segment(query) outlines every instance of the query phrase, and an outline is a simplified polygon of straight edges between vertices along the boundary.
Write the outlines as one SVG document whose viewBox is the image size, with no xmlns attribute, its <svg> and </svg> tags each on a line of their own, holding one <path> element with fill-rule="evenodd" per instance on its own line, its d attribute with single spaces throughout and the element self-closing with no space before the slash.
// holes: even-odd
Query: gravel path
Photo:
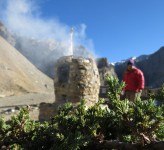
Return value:
<svg viewBox="0 0 164 150">
<path fill-rule="evenodd" d="M 27 105 L 31 106 L 30 112 L 30 118 L 34 120 L 38 120 L 39 112 L 39 104 L 43 102 L 48 103 L 53 103 L 55 102 L 55 98 L 54 93 L 31 93 L 27 94 L 18 96 L 12 96 L 8 97 L 0 98 L 0 116 L 3 116 L 5 120 L 9 120 L 13 115 L 18 113 L 20 111 L 15 109 L 16 107 L 19 108 L 24 107 L 22 106 L 27 106 Z"/>
<path fill-rule="evenodd" d="M 6 107 L 10 107 L 22 105 L 32 105 L 36 104 L 37 105 L 41 103 L 41 102 L 52 103 L 56 100 L 55 99 L 54 93 L 29 93 L 29 94 L 17 96 L 12 96 L 8 97 L 0 98 L 0 108 Z"/>
</svg>

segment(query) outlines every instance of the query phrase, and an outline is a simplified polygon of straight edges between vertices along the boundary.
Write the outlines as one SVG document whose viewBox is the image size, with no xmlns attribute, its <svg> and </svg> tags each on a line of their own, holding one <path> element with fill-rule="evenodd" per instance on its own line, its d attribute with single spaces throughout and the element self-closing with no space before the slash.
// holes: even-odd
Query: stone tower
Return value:
<svg viewBox="0 0 164 150">
<path fill-rule="evenodd" d="M 55 77 L 54 82 L 55 90 L 56 102 L 58 103 L 71 102 L 76 105 L 77 104 L 83 99 L 85 99 L 88 106 L 90 106 L 94 104 L 94 103 L 98 101 L 98 98 L 100 86 L 100 79 L 98 69 L 96 64 L 95 61 L 89 58 L 83 58 L 70 56 L 66 56 L 59 59 L 55 67 Z"/>
</svg>

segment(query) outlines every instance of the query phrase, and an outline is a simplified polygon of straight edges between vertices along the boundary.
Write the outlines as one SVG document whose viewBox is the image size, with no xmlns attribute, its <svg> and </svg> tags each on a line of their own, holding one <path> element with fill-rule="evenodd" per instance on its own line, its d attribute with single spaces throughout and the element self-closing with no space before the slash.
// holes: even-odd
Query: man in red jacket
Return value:
<svg viewBox="0 0 164 150">
<path fill-rule="evenodd" d="M 126 98 L 130 101 L 133 101 L 139 98 L 140 98 L 142 91 L 144 88 L 144 76 L 142 71 L 134 66 L 134 60 L 132 59 L 130 59 L 127 64 L 127 68 L 124 73 L 123 78 L 124 83 L 125 81 L 125 87 L 124 89 Z"/>
</svg>

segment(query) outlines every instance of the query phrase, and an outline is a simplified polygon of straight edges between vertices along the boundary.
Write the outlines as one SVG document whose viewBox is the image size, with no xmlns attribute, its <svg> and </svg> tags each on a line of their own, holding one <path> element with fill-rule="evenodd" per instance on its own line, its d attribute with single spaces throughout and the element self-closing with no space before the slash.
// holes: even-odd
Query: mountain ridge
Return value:
<svg viewBox="0 0 164 150">
<path fill-rule="evenodd" d="M 146 88 L 160 88 L 164 82 L 164 68 L 162 64 L 164 64 L 164 47 L 162 47 L 153 53 L 149 55 L 142 55 L 136 58 L 135 61 L 135 66 L 142 70 L 144 74 L 145 78 L 145 84 Z M 123 73 L 126 68 L 127 61 L 120 63 L 116 63 L 115 66 L 115 71 L 118 76 L 118 77 L 121 81 L 123 77 Z"/>
<path fill-rule="evenodd" d="M 73 54 L 70 52 L 69 47 L 69 38 L 68 41 L 60 41 L 53 39 L 37 39 L 30 37 L 23 37 L 15 33 L 11 33 L 3 24 L 4 23 L 0 23 L 0 35 L 4 38 L 11 44 L 21 53 L 32 63 L 40 70 L 47 75 L 52 78 L 54 77 L 54 65 L 59 58 L 63 56 L 73 55 L 78 56 L 84 57 L 88 57 L 88 56 L 93 58 L 93 54 L 84 47 L 85 46 L 79 45 L 74 45 L 74 49 Z"/>
<path fill-rule="evenodd" d="M 0 35 L 2 36 L 20 52 L 31 62 L 40 70 L 47 75 L 52 78 L 54 77 L 54 65 L 58 58 L 60 58 L 63 54 L 65 50 L 65 52 L 67 51 L 66 47 L 61 47 L 65 45 L 61 43 L 50 40 L 49 42 L 47 41 L 39 41 L 35 39 L 31 39 L 23 37 L 17 36 L 8 31 L 8 30 L 1 22 L 0 25 Z M 145 78 L 145 83 L 146 87 L 155 88 L 161 87 L 162 83 L 164 83 L 164 70 L 161 64 L 164 64 L 164 53 L 159 51 L 163 51 L 164 47 L 161 47 L 160 49 L 149 55 L 141 55 L 135 58 L 135 63 L 137 67 L 143 71 Z M 114 65 L 115 71 L 119 79 L 122 80 L 122 76 L 124 71 L 126 67 L 126 62 L 129 58 L 127 60 L 123 60 L 119 62 L 114 63 Z M 82 46 L 77 47 L 74 49 L 76 49 L 74 54 L 76 55 L 80 54 L 80 56 L 86 56 L 90 55 L 88 51 Z M 25 43 L 29 45 L 30 46 L 24 46 L 23 43 Z M 53 50 L 55 46 L 56 50 Z"/>
</svg>

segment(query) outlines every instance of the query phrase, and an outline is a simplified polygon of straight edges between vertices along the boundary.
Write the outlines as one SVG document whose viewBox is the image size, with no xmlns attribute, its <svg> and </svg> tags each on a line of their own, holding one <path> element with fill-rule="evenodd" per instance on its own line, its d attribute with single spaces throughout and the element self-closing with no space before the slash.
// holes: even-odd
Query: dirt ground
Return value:
<svg viewBox="0 0 164 150">
<path fill-rule="evenodd" d="M 19 112 L 20 111 L 15 109 L 17 108 L 26 107 L 26 106 L 30 106 L 30 118 L 34 120 L 38 120 L 39 112 L 39 107 L 40 103 L 54 103 L 55 101 L 55 97 L 54 93 L 28 93 L 28 94 L 17 96 L 13 96 L 0 98 L 0 116 L 4 117 L 5 120 L 9 120 L 11 117 Z"/>
</svg>

